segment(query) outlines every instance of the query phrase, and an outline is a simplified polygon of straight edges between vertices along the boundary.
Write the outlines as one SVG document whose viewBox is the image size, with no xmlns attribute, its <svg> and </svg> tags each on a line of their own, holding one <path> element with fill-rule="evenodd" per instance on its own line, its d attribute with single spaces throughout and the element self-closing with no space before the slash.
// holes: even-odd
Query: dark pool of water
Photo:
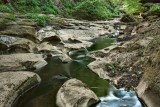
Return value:
<svg viewBox="0 0 160 107">
<path fill-rule="evenodd" d="M 89 51 L 93 51 L 103 49 L 111 45 L 116 42 L 116 40 L 112 38 L 113 39 L 109 38 L 95 38 L 97 39 L 93 39 L 91 42 L 95 43 L 90 47 L 86 49 Z"/>
<path fill-rule="evenodd" d="M 88 85 L 99 97 L 104 96 L 108 94 L 108 90 L 110 86 L 107 81 L 101 79 L 89 69 L 86 65 L 86 63 L 89 63 L 90 59 L 81 61 L 82 60 L 78 60 L 68 63 L 63 63 L 56 57 L 48 59 L 47 58 L 48 65 L 44 67 L 44 68 L 37 72 L 42 79 L 42 83 L 35 89 L 34 89 L 22 96 L 18 102 L 14 107 L 56 107 L 55 100 L 56 102 L 56 95 L 58 91 L 58 90 L 65 81 L 70 78 L 76 78 L 82 81 Z"/>
</svg>

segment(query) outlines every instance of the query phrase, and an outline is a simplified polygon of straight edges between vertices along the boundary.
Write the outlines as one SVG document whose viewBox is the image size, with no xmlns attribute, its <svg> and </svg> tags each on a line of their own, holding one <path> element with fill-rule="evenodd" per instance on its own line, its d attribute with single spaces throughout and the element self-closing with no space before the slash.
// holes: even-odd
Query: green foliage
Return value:
<svg viewBox="0 0 160 107">
<path fill-rule="evenodd" d="M 21 13 L 27 13 L 25 14 L 31 13 L 38 14 L 42 13 L 43 14 L 54 14 L 56 15 L 62 13 L 63 16 L 70 17 L 70 16 L 73 17 L 81 19 L 94 20 L 103 19 L 107 19 L 111 18 L 115 16 L 118 16 L 119 14 L 118 10 L 117 10 L 112 6 L 111 5 L 107 0 L 82 0 L 75 2 L 74 2 L 71 0 L 61 0 L 62 5 L 61 7 L 57 6 L 53 3 L 52 4 L 52 0 L 19 0 L 13 4 L 11 5 L 15 8 L 16 8 L 15 10 Z M 5 4 L 6 5 L 0 5 L 1 11 L 4 12 L 13 12 L 14 10 L 15 9 L 11 8 Z"/>
<path fill-rule="evenodd" d="M 155 5 L 151 6 L 149 11 L 153 13 L 160 13 L 160 3 L 156 3 L 158 4 L 153 4 Z"/>
<path fill-rule="evenodd" d="M 0 12 L 12 13 L 13 12 L 13 8 L 9 5 L 7 3 L 6 5 L 2 4 L 0 6 Z"/>
<path fill-rule="evenodd" d="M 43 26 L 47 25 L 48 20 L 49 22 L 49 17 L 36 14 L 30 13 L 28 15 L 27 13 L 27 18 L 32 19 L 34 19 L 37 23 L 39 25 Z"/>
<path fill-rule="evenodd" d="M 87 0 L 77 3 L 75 7 L 73 12 L 74 16 L 85 19 L 93 20 L 98 19 L 96 20 L 101 19 L 107 19 L 111 18 L 115 16 L 118 16 L 119 14 L 118 10 L 117 10 L 114 8 L 107 2 L 103 0 Z"/>
<path fill-rule="evenodd" d="M 58 14 L 59 12 L 55 5 L 51 2 L 49 1 L 51 0 L 47 0 L 43 2 L 41 2 L 38 0 L 19 0 L 21 1 L 17 2 L 17 5 L 19 5 L 19 9 L 17 9 L 21 12 L 28 13 L 38 13 L 53 14 Z"/>
<path fill-rule="evenodd" d="M 119 8 L 119 9 L 124 11 L 130 14 L 133 14 L 141 11 L 142 9 L 143 11 L 143 7 L 141 6 L 142 4 L 141 5 L 140 0 L 111 0 L 113 4 Z"/>
<path fill-rule="evenodd" d="M 49 0 L 44 0 L 46 1 L 42 2 L 39 0 L 19 0 L 13 4 L 9 5 L 10 4 L 0 4 L 0 12 L 5 12 L 10 13 L 14 11 L 14 7 L 18 12 L 23 13 L 38 13 L 53 14 L 59 14 L 58 8 Z"/>
</svg>

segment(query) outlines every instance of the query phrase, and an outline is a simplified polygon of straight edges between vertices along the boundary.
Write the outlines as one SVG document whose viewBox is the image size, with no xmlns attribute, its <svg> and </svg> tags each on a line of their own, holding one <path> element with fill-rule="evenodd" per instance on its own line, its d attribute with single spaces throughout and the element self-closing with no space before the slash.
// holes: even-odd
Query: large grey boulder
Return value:
<svg viewBox="0 0 160 107">
<path fill-rule="evenodd" d="M 139 98 L 140 98 L 144 101 L 147 106 L 148 107 L 159 107 L 160 105 L 160 97 L 159 93 L 158 93 L 155 91 L 154 90 L 155 87 L 150 88 L 149 85 L 148 81 L 147 83 L 144 79 L 142 79 L 137 88 L 137 93 Z"/>
<path fill-rule="evenodd" d="M 0 69 L 1 73 L 3 71 L 10 71 L 10 70 L 14 71 L 27 70 L 31 70 L 38 69 L 46 65 L 47 63 L 43 58 L 41 54 L 26 53 L 24 54 L 16 54 L 4 55 L 0 55 Z"/>
<path fill-rule="evenodd" d="M 36 74 L 31 72 L 27 72 L 21 71 L 19 72 L 4 72 L 0 73 L 0 107 L 11 107 L 16 98 L 17 98 L 22 94 L 33 87 L 39 84 L 41 81 L 40 77 Z"/>
<path fill-rule="evenodd" d="M 99 99 L 94 92 L 89 89 L 86 84 L 83 83 L 79 80 L 75 79 L 71 79 L 69 80 L 63 84 L 61 88 L 59 90 L 57 94 L 57 99 L 56 104 L 60 107 L 88 107 L 93 104 L 98 102 L 99 100 Z"/>
<path fill-rule="evenodd" d="M 0 52 L 4 52 L 3 53 L 7 50 L 7 52 L 12 53 L 24 53 L 33 52 L 35 48 L 36 44 L 35 46 L 35 43 L 30 40 L 23 38 L 15 37 L 4 35 L 0 35 Z"/>
</svg>

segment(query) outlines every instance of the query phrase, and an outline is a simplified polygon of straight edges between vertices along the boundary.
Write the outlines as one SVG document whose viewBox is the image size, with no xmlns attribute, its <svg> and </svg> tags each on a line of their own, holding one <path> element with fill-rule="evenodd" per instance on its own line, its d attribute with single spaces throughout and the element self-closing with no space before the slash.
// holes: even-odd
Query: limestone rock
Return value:
<svg viewBox="0 0 160 107">
<path fill-rule="evenodd" d="M 9 35 L 16 36 L 21 38 L 25 38 L 29 39 L 33 41 L 37 41 L 36 38 L 37 32 L 35 28 L 30 26 L 15 25 L 9 25 L 5 27 L 5 28 L 0 30 L 0 34 L 3 35 Z"/>
<path fill-rule="evenodd" d="M 10 53 L 16 53 L 14 52 L 18 53 L 22 53 L 33 52 L 35 47 L 35 43 L 30 40 L 23 38 L 15 37 L 4 35 L 0 35 L 0 42 L 4 44 L 5 45 L 9 52 Z M 1 51 L 3 51 L 2 49 Z"/>
<path fill-rule="evenodd" d="M 59 91 L 58 91 L 57 95 L 57 99 L 56 104 L 60 107 L 88 107 L 93 104 L 98 102 L 99 100 L 99 99 L 95 94 L 95 93 L 88 88 L 86 84 L 83 83 L 79 80 L 75 79 L 71 79 L 69 80 L 63 84 Z"/>
<path fill-rule="evenodd" d="M 71 43 L 65 43 L 64 46 L 65 48 L 74 49 L 79 49 L 89 47 L 94 43 L 87 41 L 83 41 L 80 43 L 73 43 L 75 44 Z"/>
<path fill-rule="evenodd" d="M 58 47 L 54 46 L 51 44 L 47 42 L 44 42 L 40 44 L 37 48 L 38 52 L 43 52 L 49 54 L 47 53 L 54 54 L 62 54 L 62 53 L 59 48 L 58 50 Z"/>
<path fill-rule="evenodd" d="M 38 31 L 37 38 L 39 41 L 45 41 L 56 42 L 60 42 L 61 40 L 56 34 L 54 31 L 46 31 L 43 29 L 42 29 Z"/>
<path fill-rule="evenodd" d="M 62 56 L 59 57 L 59 58 L 62 62 L 67 63 L 73 60 L 66 54 L 64 53 L 63 52 Z"/>
<path fill-rule="evenodd" d="M 148 107 L 159 107 L 160 103 L 159 93 L 157 93 L 153 90 L 152 90 L 154 87 L 151 89 L 149 88 L 149 84 L 143 79 L 142 79 L 137 88 L 137 93 L 139 98 L 140 98 L 144 101 L 147 106 Z"/>
<path fill-rule="evenodd" d="M 16 24 L 21 25 L 32 26 L 36 26 L 37 25 L 35 21 L 32 19 L 21 19 L 19 18 L 16 22 Z"/>
<path fill-rule="evenodd" d="M 91 29 L 89 30 L 82 30 L 68 29 L 60 29 L 62 30 L 58 30 L 57 33 L 58 34 L 60 38 L 62 38 L 63 41 L 65 41 L 69 39 L 69 38 L 81 40 L 85 40 L 85 41 L 93 39 L 100 36 L 101 35 L 103 35 L 109 32 L 106 30 Z"/>
<path fill-rule="evenodd" d="M 0 107 L 11 107 L 11 106 L 16 99 L 17 98 L 22 94 L 32 88 L 40 83 L 41 81 L 40 77 L 36 74 L 31 72 L 27 72 L 21 71 L 19 72 L 4 72 L 0 73 L 0 81 L 1 79 L 0 84 Z"/>
<path fill-rule="evenodd" d="M 16 54 L 4 55 L 0 55 L 0 69 L 1 73 L 3 71 L 13 70 L 12 71 L 29 70 L 38 69 L 46 65 L 48 63 L 43 59 L 42 55 L 38 54 L 28 53 L 24 53 L 26 54 Z"/>
</svg>

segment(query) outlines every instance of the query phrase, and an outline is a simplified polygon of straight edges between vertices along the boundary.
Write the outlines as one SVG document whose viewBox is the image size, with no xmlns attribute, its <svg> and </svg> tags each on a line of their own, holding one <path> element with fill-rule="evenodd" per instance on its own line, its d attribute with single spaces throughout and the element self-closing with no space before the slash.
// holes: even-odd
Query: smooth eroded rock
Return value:
<svg viewBox="0 0 160 107">
<path fill-rule="evenodd" d="M 13 71 L 27 70 L 31 70 L 38 69 L 46 65 L 47 63 L 43 58 L 41 54 L 26 53 L 24 54 L 16 54 L 4 55 L 0 55 L 0 70 L 1 72 L 4 71 L 12 70 Z"/>
<path fill-rule="evenodd" d="M 10 53 L 24 53 L 33 52 L 36 45 L 35 43 L 30 40 L 23 38 L 15 37 L 4 35 L 0 35 L 0 51 L 4 51 L 7 50 L 9 54 Z M 4 45 L 1 45 L 2 44 Z"/>
<path fill-rule="evenodd" d="M 16 98 L 17 98 L 22 94 L 33 87 L 39 84 L 41 81 L 40 77 L 36 74 L 31 72 L 27 72 L 21 71 L 19 72 L 4 72 L 0 73 L 0 107 L 11 107 Z"/>
<path fill-rule="evenodd" d="M 63 84 L 59 91 L 58 91 L 57 95 L 57 99 L 56 104 L 60 107 L 88 107 L 93 104 L 98 102 L 99 100 L 99 99 L 94 92 L 89 89 L 86 84 L 83 83 L 79 80 L 75 79 L 71 79 L 69 80 Z"/>
<path fill-rule="evenodd" d="M 7 25 L 9 26 L 5 26 L 4 29 L 0 29 L 0 34 L 3 35 L 7 35 L 16 36 L 21 38 L 25 38 L 29 39 L 33 41 L 37 41 L 36 38 L 37 40 L 36 35 L 37 37 L 37 32 L 35 28 L 35 27 L 28 26 L 18 25 Z"/>
<path fill-rule="evenodd" d="M 155 87 L 150 88 L 149 85 L 149 83 L 148 83 L 142 79 L 137 88 L 137 93 L 139 98 L 140 98 L 144 101 L 147 106 L 148 107 L 159 107 L 160 103 L 160 97 L 159 93 L 158 93 L 155 91 L 154 90 Z"/>
</svg>

